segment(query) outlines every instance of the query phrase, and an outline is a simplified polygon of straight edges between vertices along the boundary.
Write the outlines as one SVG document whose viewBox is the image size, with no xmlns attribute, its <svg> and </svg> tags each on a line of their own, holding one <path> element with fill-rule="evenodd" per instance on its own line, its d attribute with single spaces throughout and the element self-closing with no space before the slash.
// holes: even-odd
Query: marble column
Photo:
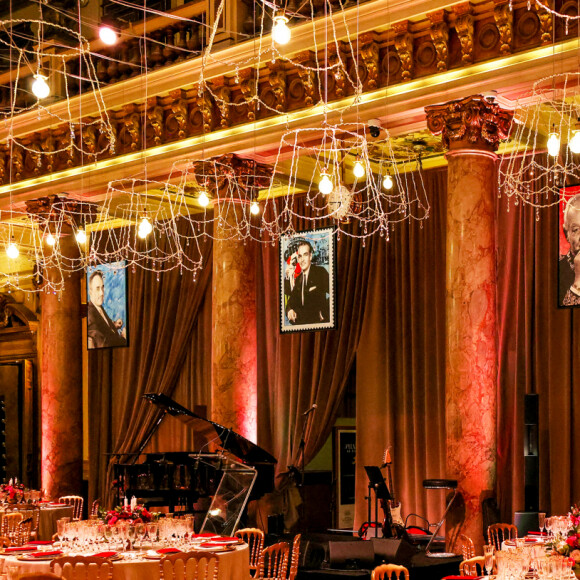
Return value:
<svg viewBox="0 0 580 580">
<path fill-rule="evenodd" d="M 58 294 L 41 292 L 41 358 L 40 362 L 41 406 L 41 469 L 42 487 L 52 499 L 63 495 L 80 493 L 82 484 L 83 449 L 82 402 L 82 347 L 81 294 L 82 272 L 76 272 L 65 276 L 64 290 Z M 71 258 L 78 258 L 79 248 L 71 232 L 60 238 L 60 253 Z M 55 268 L 43 272 L 44 277 L 57 279 L 62 275 Z"/>
<path fill-rule="evenodd" d="M 484 542 L 481 504 L 484 498 L 496 495 L 496 446 L 497 382 L 496 299 L 496 262 L 494 208 L 497 185 L 496 166 L 499 141 L 506 138 L 511 115 L 479 95 L 426 108 L 428 128 L 435 134 L 441 134 L 448 151 L 448 180 L 446 238 L 446 402 L 447 478 L 457 479 L 460 493 L 447 520 L 448 549 L 452 547 L 460 532 L 472 538 L 479 553 Z"/>
<path fill-rule="evenodd" d="M 213 251 L 212 321 L 213 329 L 212 360 L 212 402 L 211 419 L 239 433 L 255 442 L 257 434 L 257 349 L 255 283 L 255 245 L 251 242 L 245 243 L 237 239 L 226 239 L 232 235 L 231 227 L 243 221 L 241 214 L 248 211 L 248 207 L 232 201 L 215 206 L 214 226 L 217 238 L 214 242 Z"/>
</svg>

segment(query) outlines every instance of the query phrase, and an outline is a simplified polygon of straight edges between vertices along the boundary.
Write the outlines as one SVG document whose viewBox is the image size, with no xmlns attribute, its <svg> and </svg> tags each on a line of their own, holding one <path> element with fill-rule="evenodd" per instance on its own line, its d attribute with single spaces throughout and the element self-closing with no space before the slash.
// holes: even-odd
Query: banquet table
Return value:
<svg viewBox="0 0 580 580">
<path fill-rule="evenodd" d="M 131 551 L 122 553 L 122 559 L 113 561 L 113 580 L 160 580 L 160 557 L 156 559 L 144 559 L 145 552 Z M 218 580 L 246 580 L 250 579 L 249 566 L 249 548 L 247 544 L 243 544 L 228 552 L 214 553 L 208 551 L 204 552 L 208 557 L 216 556 L 219 563 Z M 11 573 L 19 578 L 22 574 L 50 572 L 50 561 L 23 561 L 17 556 L 0 556 L 0 560 L 3 564 L 2 574 Z M 92 555 L 95 551 L 88 553 L 82 555 Z"/>
<path fill-rule="evenodd" d="M 57 532 L 57 520 L 64 517 L 72 518 L 73 512 L 73 507 L 66 505 L 53 505 L 47 504 L 45 505 L 41 505 L 39 522 L 38 539 L 46 541 L 51 540 L 53 535 Z M 0 516 L 6 511 L 0 510 Z M 23 512 L 27 512 L 24 508 Z"/>
</svg>

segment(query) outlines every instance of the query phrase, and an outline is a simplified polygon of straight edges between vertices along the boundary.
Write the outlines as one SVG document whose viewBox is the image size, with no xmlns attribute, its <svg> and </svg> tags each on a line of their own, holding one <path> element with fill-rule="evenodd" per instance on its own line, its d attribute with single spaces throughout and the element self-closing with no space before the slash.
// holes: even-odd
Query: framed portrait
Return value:
<svg viewBox="0 0 580 580">
<path fill-rule="evenodd" d="M 558 233 L 559 237 L 558 246 L 558 306 L 567 308 L 580 306 L 580 185 L 572 185 L 561 189 L 558 216 Z"/>
<path fill-rule="evenodd" d="M 336 307 L 336 268 L 335 227 L 304 231 L 281 237 L 279 246 L 280 280 L 279 296 L 280 310 L 280 332 L 284 333 L 306 331 L 332 330 L 337 328 Z"/>
<path fill-rule="evenodd" d="M 356 428 L 352 426 L 333 427 L 333 472 L 336 488 L 336 500 L 335 525 L 340 529 L 352 529 L 354 525 L 355 491 L 356 457 Z"/>
<path fill-rule="evenodd" d="M 87 348 L 91 350 L 105 348 L 124 347 L 128 346 L 127 270 L 125 261 L 119 261 L 87 268 L 86 277 L 87 299 Z"/>
</svg>

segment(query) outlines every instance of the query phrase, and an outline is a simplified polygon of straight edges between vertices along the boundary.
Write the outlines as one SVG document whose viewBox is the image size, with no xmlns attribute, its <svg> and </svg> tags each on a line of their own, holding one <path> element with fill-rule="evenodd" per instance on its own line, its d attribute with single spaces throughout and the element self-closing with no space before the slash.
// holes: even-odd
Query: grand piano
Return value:
<svg viewBox="0 0 580 580">
<path fill-rule="evenodd" d="M 149 393 L 142 396 L 160 410 L 159 417 L 144 438 L 136 454 L 119 456 L 127 462 L 118 462 L 114 467 L 114 472 L 119 503 L 125 497 L 136 497 L 139 502 L 151 508 L 158 506 L 168 506 L 170 511 L 195 512 L 195 504 L 204 498 L 212 503 L 207 510 L 201 530 L 232 535 L 248 500 L 257 499 L 274 489 L 274 471 L 277 460 L 266 451 L 231 429 L 200 416 L 160 393 Z M 168 415 L 188 425 L 193 431 L 196 450 L 184 452 L 169 451 L 158 453 L 143 453 L 148 442 Z M 144 461 L 138 462 L 144 456 Z"/>
</svg>

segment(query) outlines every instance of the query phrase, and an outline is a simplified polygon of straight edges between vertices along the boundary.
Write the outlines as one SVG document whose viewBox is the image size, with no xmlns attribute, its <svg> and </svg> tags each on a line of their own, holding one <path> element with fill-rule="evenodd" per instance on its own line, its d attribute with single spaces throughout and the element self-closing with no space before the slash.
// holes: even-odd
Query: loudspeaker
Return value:
<svg viewBox="0 0 580 580">
<path fill-rule="evenodd" d="M 374 565 L 374 553 L 373 544 L 368 541 L 336 542 L 332 540 L 329 544 L 329 551 L 330 565 L 332 568 L 353 569 L 371 569 Z"/>
<path fill-rule="evenodd" d="M 526 394 L 524 397 L 524 447 L 525 451 L 524 464 L 524 493 L 525 511 L 530 512 L 539 512 L 539 459 L 538 436 L 539 400 L 537 394 Z"/>
<path fill-rule="evenodd" d="M 413 555 L 417 553 L 417 549 L 411 543 L 404 539 L 396 539 L 372 538 L 372 542 L 375 556 L 375 563 L 378 565 L 384 563 L 392 563 L 400 565 L 408 565 Z"/>
</svg>

